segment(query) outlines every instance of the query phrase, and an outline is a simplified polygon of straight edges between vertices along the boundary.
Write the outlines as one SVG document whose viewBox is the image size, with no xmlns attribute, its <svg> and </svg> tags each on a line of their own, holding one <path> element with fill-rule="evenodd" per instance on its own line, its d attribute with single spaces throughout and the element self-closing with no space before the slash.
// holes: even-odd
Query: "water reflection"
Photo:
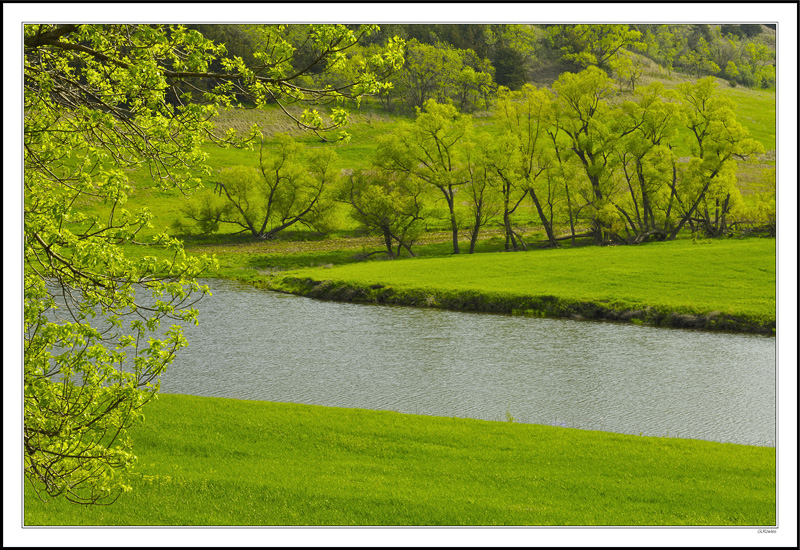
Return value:
<svg viewBox="0 0 800 550">
<path fill-rule="evenodd" d="M 580 322 L 328 302 L 266 292 L 232 282 L 210 280 L 214 297 L 200 302 L 200 326 L 185 329 L 190 346 L 181 353 L 162 380 L 162 392 L 389 410 L 409 413 L 505 420 L 509 414 L 517 421 L 646 435 L 671 436 L 773 446 L 775 439 L 775 339 L 761 336 L 709 333 L 605 323 Z"/>
</svg>

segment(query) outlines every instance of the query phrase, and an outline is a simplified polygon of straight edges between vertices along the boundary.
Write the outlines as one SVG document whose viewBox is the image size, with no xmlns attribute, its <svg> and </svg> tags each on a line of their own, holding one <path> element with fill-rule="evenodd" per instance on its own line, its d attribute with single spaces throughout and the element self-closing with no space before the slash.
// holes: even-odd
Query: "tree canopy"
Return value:
<svg viewBox="0 0 800 550">
<path fill-rule="evenodd" d="M 197 31 L 180 25 L 34 25 L 24 26 L 24 468 L 27 479 L 39 492 L 85 503 L 108 501 L 129 488 L 124 476 L 135 460 L 126 430 L 142 416 L 141 407 L 158 389 L 160 376 L 186 343 L 179 323 L 198 322 L 194 301 L 208 292 L 193 279 L 210 265 L 210 259 L 186 257 L 181 242 L 162 233 L 146 243 L 139 236 L 152 220 L 149 211 L 130 212 L 124 206 L 133 189 L 129 170 L 148 169 L 152 186 L 190 191 L 198 186 L 198 176 L 209 173 L 202 144 L 243 145 L 232 133 L 220 134 L 210 120 L 217 111 L 245 99 L 252 105 L 337 102 L 377 93 L 385 84 L 385 78 L 402 65 L 402 41 L 393 41 L 349 70 L 350 79 L 335 87 L 312 87 L 298 83 L 305 73 L 335 71 L 346 62 L 345 51 L 376 30 L 376 26 L 311 25 L 289 29 L 284 26 L 260 26 L 250 29 L 257 45 L 250 62 L 226 55 L 226 46 L 212 42 Z M 312 108 L 297 118 L 285 111 L 300 127 L 319 132 L 343 127 L 347 113 L 340 104 L 326 121 Z M 153 255 L 127 255 L 123 246 L 148 245 L 170 249 L 171 259 L 158 261 Z M 110 215 L 102 218 L 80 212 L 88 200 L 108 204 Z"/>
</svg>

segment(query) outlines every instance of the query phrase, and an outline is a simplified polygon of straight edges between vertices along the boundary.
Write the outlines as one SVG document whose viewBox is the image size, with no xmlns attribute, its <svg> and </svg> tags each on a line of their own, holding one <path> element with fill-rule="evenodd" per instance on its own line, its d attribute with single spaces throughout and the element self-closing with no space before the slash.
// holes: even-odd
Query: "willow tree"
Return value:
<svg viewBox="0 0 800 550">
<path fill-rule="evenodd" d="M 201 146 L 208 142 L 233 142 L 233 134 L 218 135 L 211 121 L 218 109 L 246 96 L 255 104 L 342 100 L 380 91 L 384 78 L 402 62 L 401 43 L 396 42 L 363 63 L 356 79 L 336 89 L 308 89 L 295 83 L 302 74 L 334 67 L 346 57 L 346 50 L 376 28 L 368 25 L 355 30 L 333 25 L 308 25 L 303 32 L 315 54 L 311 64 L 294 63 L 295 48 L 280 27 L 259 27 L 264 46 L 253 65 L 225 57 L 225 48 L 182 26 L 142 25 L 63 25 L 33 24 L 24 26 L 24 474 L 37 492 L 84 503 L 109 502 L 129 487 L 125 476 L 135 460 L 126 430 L 141 417 L 141 407 L 158 391 L 159 377 L 186 343 L 178 323 L 197 322 L 193 301 L 207 292 L 193 278 L 210 264 L 207 258 L 187 258 L 180 242 L 162 233 L 146 243 L 140 236 L 152 218 L 146 210 L 131 212 L 124 207 L 133 186 L 127 177 L 131 169 L 149 170 L 151 186 L 187 192 L 199 184 L 198 176 L 208 172 Z M 347 116 L 340 107 L 328 122 L 310 108 L 295 119 L 299 125 L 319 132 L 341 127 Z M 122 245 L 164 246 L 169 253 L 135 259 L 126 255 Z M 85 215 L 81 210 L 88 200 L 105 204 L 105 215 Z M 220 62 L 222 71 L 209 70 L 215 60 Z"/>
<path fill-rule="evenodd" d="M 254 239 L 271 240 L 283 231 L 297 225 L 303 225 L 324 233 L 329 232 L 332 199 L 329 192 L 338 177 L 332 165 L 338 157 L 333 149 L 317 149 L 305 155 L 300 145 L 288 135 L 278 133 L 268 148 L 262 139 L 259 156 L 259 168 L 239 165 L 222 168 L 213 175 L 214 190 L 207 189 L 185 205 L 184 214 L 195 222 L 201 233 L 210 233 L 217 230 L 222 223 L 239 228 L 241 233 L 249 232 Z"/>
<path fill-rule="evenodd" d="M 470 179 L 463 161 L 463 146 L 468 141 L 472 128 L 472 122 L 470 116 L 461 114 L 452 105 L 436 103 L 433 99 L 425 103 L 425 111 L 418 111 L 415 123 L 404 126 L 401 130 L 381 141 L 376 152 L 376 163 L 381 169 L 404 174 L 420 179 L 434 189 L 439 191 L 447 204 L 452 235 L 453 253 L 459 254 L 458 230 L 459 228 L 456 211 L 456 194 Z"/>
<path fill-rule="evenodd" d="M 553 85 L 556 96 L 552 113 L 555 129 L 568 143 L 566 149 L 579 161 L 585 175 L 584 184 L 576 189 L 592 213 L 592 229 L 596 242 L 606 240 L 611 232 L 611 218 L 616 216 L 615 210 L 608 200 L 616 186 L 614 166 L 616 160 L 615 149 L 620 136 L 612 124 L 611 107 L 607 101 L 614 91 L 614 81 L 601 70 L 593 66 L 577 74 L 563 73 Z M 627 132 L 633 131 L 628 127 Z"/>
<path fill-rule="evenodd" d="M 719 95 L 716 90 L 717 84 L 713 77 L 707 77 L 695 83 L 685 83 L 678 86 L 686 128 L 691 134 L 690 146 L 691 156 L 687 164 L 681 167 L 680 181 L 676 187 L 681 219 L 669 236 L 674 239 L 685 224 L 701 228 L 707 236 L 717 237 L 728 233 L 728 216 L 741 197 L 737 184 L 736 176 L 738 168 L 737 160 L 745 160 L 764 151 L 763 145 L 750 137 L 748 130 L 736 120 L 734 103 L 728 98 Z"/>
<path fill-rule="evenodd" d="M 670 145 L 676 137 L 680 120 L 680 107 L 674 94 L 664 88 L 661 83 L 656 82 L 637 90 L 634 95 L 636 101 L 627 101 L 620 106 L 618 120 L 620 134 L 625 134 L 617 151 L 625 183 L 625 192 L 612 203 L 625 220 L 625 229 L 629 242 L 638 243 L 652 237 L 664 240 L 675 226 L 673 215 L 677 212 L 676 199 L 676 158 Z"/>
<path fill-rule="evenodd" d="M 411 257 L 416 256 L 412 249 L 413 244 L 422 232 L 422 222 L 424 218 L 424 185 L 422 181 L 404 174 L 379 170 L 358 170 L 347 174 L 339 191 L 339 199 L 351 206 L 350 215 L 367 232 L 382 237 L 387 257 L 392 258 L 399 257 L 404 248 Z"/>
<path fill-rule="evenodd" d="M 511 194 L 516 186 L 521 189 L 523 198 L 526 193 L 530 195 L 548 239 L 548 245 L 552 247 L 557 245 L 552 225 L 552 213 L 555 196 L 552 178 L 541 177 L 554 161 L 548 138 L 548 130 L 552 117 L 552 94 L 546 90 L 539 90 L 531 85 L 525 85 L 521 91 L 503 94 L 497 104 L 495 113 L 502 125 L 503 130 L 513 137 L 516 147 L 512 153 L 500 151 L 501 155 L 512 160 L 511 164 L 507 170 L 500 170 L 501 163 L 496 164 L 497 173 L 504 181 L 504 194 Z M 511 229 L 507 213 L 505 219 L 507 239 Z M 545 212 L 544 203 L 549 204 L 550 216 Z M 506 204 L 513 202 L 508 196 Z"/>
<path fill-rule="evenodd" d="M 480 231 L 502 212 L 502 201 L 499 191 L 502 183 L 494 172 L 489 152 L 493 138 L 486 133 L 482 133 L 477 135 L 473 141 L 464 144 L 464 164 L 467 181 L 463 188 L 472 224 L 470 235 L 469 253 L 474 254 Z"/>
</svg>

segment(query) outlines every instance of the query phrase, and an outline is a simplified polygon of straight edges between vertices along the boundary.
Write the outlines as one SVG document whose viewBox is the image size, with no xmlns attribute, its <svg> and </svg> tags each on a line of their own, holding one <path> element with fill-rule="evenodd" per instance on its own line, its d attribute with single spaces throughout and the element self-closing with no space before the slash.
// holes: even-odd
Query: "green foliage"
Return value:
<svg viewBox="0 0 800 550">
<path fill-rule="evenodd" d="M 453 235 L 453 252 L 459 254 L 458 235 L 459 224 L 456 215 L 456 194 L 459 188 L 468 181 L 462 161 L 461 144 L 467 140 L 472 127 L 470 115 L 461 115 L 452 105 L 442 104 L 429 100 L 425 105 L 425 111 L 419 110 L 414 124 L 408 125 L 392 135 L 380 141 L 376 154 L 376 164 L 383 170 L 416 178 L 440 192 L 447 203 L 450 225 Z"/>
<path fill-rule="evenodd" d="M 710 59 L 711 54 L 707 43 L 704 38 L 700 38 L 695 48 L 691 49 L 678 59 L 679 63 L 689 69 L 694 75 L 699 77 L 702 74 L 716 74 L 720 71 L 720 67 L 716 63 Z"/>
<path fill-rule="evenodd" d="M 177 71 L 201 70 L 219 49 L 195 32 L 174 28 L 169 34 L 146 27 L 30 25 L 25 27 L 25 269 L 24 286 L 25 474 L 37 490 L 79 502 L 95 502 L 114 498 L 129 487 L 125 474 L 135 460 L 125 431 L 140 418 L 140 408 L 158 388 L 158 377 L 186 343 L 177 325 L 158 334 L 162 321 L 194 322 L 191 295 L 206 292 L 190 279 L 209 265 L 207 258 L 186 258 L 180 242 L 160 233 L 151 242 L 168 250 L 169 258 L 159 261 L 148 255 L 136 261 L 125 257 L 118 245 L 137 241 L 137 234 L 151 223 L 147 210 L 132 214 L 124 206 L 131 189 L 125 169 L 144 166 L 164 185 L 190 189 L 205 157 L 198 147 L 211 128 L 207 120 L 213 105 L 172 105 L 163 100 L 167 84 L 160 60 L 167 59 Z M 107 217 L 83 215 L 76 206 L 90 196 L 111 206 Z"/>
<path fill-rule="evenodd" d="M 554 152 L 549 146 L 548 131 L 552 122 L 553 106 L 552 94 L 544 90 L 537 90 L 534 86 L 525 85 L 521 91 L 501 94 L 494 113 L 504 133 L 503 137 L 487 148 L 492 171 L 497 176 L 503 203 L 503 223 L 506 241 L 506 250 L 526 248 L 525 243 L 512 227 L 511 217 L 529 193 L 534 203 L 540 221 L 546 232 L 550 246 L 556 245 L 553 229 L 553 216 L 562 195 L 556 176 L 551 171 L 554 164 Z"/>
<path fill-rule="evenodd" d="M 356 100 L 365 94 L 375 94 L 386 88 L 385 78 L 402 65 L 403 41 L 389 40 L 381 52 L 357 60 L 355 67 L 348 63 L 347 51 L 353 48 L 365 37 L 378 30 L 377 25 L 362 25 L 356 30 L 340 25 L 319 24 L 315 25 L 256 25 L 249 28 L 257 48 L 253 55 L 257 63 L 251 68 L 240 58 L 222 59 L 222 66 L 225 71 L 242 77 L 244 91 L 257 107 L 273 101 L 286 104 L 301 102 L 317 103 L 322 100 L 342 101 L 348 98 Z M 325 85 L 309 88 L 297 85 L 294 81 L 303 74 L 321 72 L 348 76 L 346 84 L 335 87 Z M 292 117 L 298 124 L 316 131 L 325 131 L 341 125 L 342 118 L 331 117 L 331 123 L 325 123 L 307 110 L 302 118 Z"/>
<path fill-rule="evenodd" d="M 466 203 L 471 224 L 469 254 L 475 253 L 481 229 L 491 223 L 501 213 L 501 198 L 499 194 L 498 180 L 492 170 L 488 152 L 491 145 L 491 138 L 486 134 L 479 134 L 474 141 L 465 142 L 463 146 L 463 154 L 466 182 L 461 190 L 466 196 L 467 201 L 462 201 L 462 205 Z"/>
<path fill-rule="evenodd" d="M 421 223 L 424 218 L 424 188 L 421 181 L 406 174 L 399 174 L 382 171 L 370 171 L 360 170 L 344 178 L 344 184 L 340 191 L 340 199 L 352 206 L 351 215 L 367 233 L 381 235 L 387 254 L 390 259 L 399 256 L 403 247 L 413 256 L 412 246 L 421 232 Z"/>
<path fill-rule="evenodd" d="M 374 45 L 389 36 L 400 36 L 410 43 L 442 48 L 450 47 L 470 57 L 474 56 L 484 61 L 488 59 L 495 69 L 493 73 L 496 83 L 516 90 L 526 82 L 537 58 L 537 52 L 540 48 L 541 29 L 534 25 L 504 24 L 392 24 L 383 26 L 383 30 L 369 39 Z M 470 66 L 478 72 L 487 72 L 468 61 L 465 56 L 464 64 Z"/>
<path fill-rule="evenodd" d="M 636 84 L 644 74 L 646 66 L 646 62 L 643 56 L 625 53 L 619 56 L 618 63 L 616 69 L 616 73 L 622 82 L 626 83 L 632 92 L 635 90 Z"/>
<path fill-rule="evenodd" d="M 376 28 L 367 26 L 355 31 L 342 26 L 311 25 L 298 34 L 316 54 L 315 63 L 295 69 L 293 37 L 278 26 L 257 30 L 265 48 L 253 54 L 257 65 L 249 66 L 240 58 L 224 58 L 225 49 L 186 27 L 155 25 L 68 25 L 26 25 L 24 29 L 24 376 L 24 476 L 36 492 L 84 503 L 108 502 L 130 487 L 126 475 L 135 461 L 127 430 L 141 418 L 141 407 L 158 389 L 158 379 L 185 343 L 180 325 L 162 326 L 164 322 L 197 322 L 192 300 L 207 293 L 193 278 L 215 264 L 208 257 L 187 258 L 181 242 L 162 233 L 151 234 L 152 215 L 146 208 L 134 213 L 125 207 L 133 192 L 132 174 L 145 174 L 136 187 L 187 193 L 197 188 L 201 177 L 210 174 L 204 144 L 242 144 L 231 131 L 219 137 L 211 120 L 222 106 L 230 106 L 246 95 L 251 103 L 339 100 L 381 90 L 384 77 L 402 64 L 400 41 L 362 63 L 346 90 L 299 88 L 294 81 L 312 68 L 338 68 L 344 51 Z M 299 125 L 319 132 L 345 123 L 344 111 L 334 110 L 329 126 L 307 113 Z M 331 155 L 324 153 L 309 160 L 310 170 L 329 179 Z M 149 254 L 127 252 L 145 244 L 158 247 Z M 208 197 L 197 211 L 217 208 Z M 207 218 L 205 229 L 212 229 L 221 219 Z M 205 89 L 201 103 L 192 94 Z M 281 194 L 281 206 L 293 199 Z"/>
<path fill-rule="evenodd" d="M 576 191 L 593 213 L 592 221 L 596 239 L 603 240 L 606 232 L 613 230 L 608 219 L 603 219 L 603 213 L 610 214 L 608 198 L 614 192 L 614 158 L 612 152 L 619 137 L 610 124 L 613 118 L 606 100 L 613 92 L 613 81 L 602 71 L 595 67 L 590 67 L 578 74 L 564 73 L 553 85 L 557 98 L 554 108 L 555 127 L 569 140 L 571 151 L 582 167 L 586 177 L 581 186 L 576 186 Z"/>
<path fill-rule="evenodd" d="M 735 157 L 744 159 L 764 152 L 763 145 L 749 137 L 747 129 L 736 121 L 733 102 L 715 93 L 716 83 L 713 78 L 705 78 L 695 84 L 687 83 L 677 87 L 683 101 L 683 110 L 687 126 L 695 137 L 692 147 L 692 157 L 683 171 L 679 188 L 684 198 L 679 205 L 683 212 L 682 221 L 675 230 L 675 235 L 685 222 L 697 222 L 709 236 L 719 236 L 727 232 L 726 215 L 734 209 L 739 198 L 739 192 L 736 186 L 736 168 Z"/>
<path fill-rule="evenodd" d="M 584 68 L 595 66 L 609 73 L 616 68 L 620 52 L 625 48 L 630 47 L 638 49 L 645 49 L 645 44 L 640 41 L 642 33 L 636 30 L 630 29 L 628 25 L 620 25 L 580 24 L 578 25 L 554 25 L 548 28 L 549 37 L 552 45 L 561 51 L 565 60 L 571 61 L 579 67 Z"/>
<path fill-rule="evenodd" d="M 532 66 L 536 59 L 540 40 L 539 35 L 540 31 L 533 25 L 491 25 L 485 31 L 485 37 L 492 50 L 490 56 L 496 73 L 495 78 L 498 85 L 507 87 L 513 90 L 519 90 L 528 80 L 528 76 Z"/>
<path fill-rule="evenodd" d="M 734 81 L 735 78 L 740 75 L 740 73 L 734 61 L 732 60 L 727 63 L 725 70 L 725 74 L 730 80 Z"/>
<path fill-rule="evenodd" d="M 234 166 L 222 169 L 213 176 L 215 190 L 213 194 L 208 191 L 187 204 L 184 211 L 187 217 L 195 221 L 201 233 L 213 232 L 218 229 L 220 224 L 230 224 L 250 233 L 254 238 L 271 239 L 281 232 L 299 223 L 314 228 L 323 233 L 330 230 L 329 218 L 332 205 L 329 191 L 335 185 L 336 175 L 333 165 L 336 161 L 336 153 L 331 149 L 318 149 L 304 156 L 298 143 L 288 135 L 277 135 L 267 148 L 262 138 L 259 160 L 259 169 L 249 166 Z"/>
<path fill-rule="evenodd" d="M 303 405 L 164 394 L 148 406 L 148 424 L 132 433 L 141 458 L 132 481 L 134 491 L 121 497 L 114 507 L 68 507 L 56 502 L 42 504 L 31 498 L 25 500 L 25 524 L 88 526 L 119 525 L 319 525 L 710 525 L 775 525 L 775 449 L 701 441 L 626 435 L 500 421 L 494 422 Z"/>
<path fill-rule="evenodd" d="M 478 108 L 486 107 L 495 87 L 493 76 L 494 69 L 488 59 L 482 59 L 470 49 L 461 50 L 444 43 L 438 43 L 432 46 L 412 40 L 407 45 L 404 68 L 394 77 L 394 91 L 385 93 L 398 96 L 407 110 L 422 109 L 429 100 L 445 103 L 455 99 L 463 113 Z"/>
<path fill-rule="evenodd" d="M 775 35 L 762 34 L 763 26 L 757 25 L 636 25 L 639 29 L 644 31 L 647 44 L 647 56 L 663 66 L 671 73 L 674 68 L 681 67 L 697 77 L 712 74 L 725 77 L 733 84 L 742 84 L 749 87 L 762 87 L 769 88 L 774 85 L 771 75 L 775 68 L 774 40 L 770 41 L 770 37 Z"/>
</svg>

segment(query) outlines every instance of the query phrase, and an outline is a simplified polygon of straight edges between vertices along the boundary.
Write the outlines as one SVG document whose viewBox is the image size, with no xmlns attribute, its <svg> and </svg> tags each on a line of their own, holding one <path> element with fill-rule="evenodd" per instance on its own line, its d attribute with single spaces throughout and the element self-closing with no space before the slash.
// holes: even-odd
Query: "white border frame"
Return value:
<svg viewBox="0 0 800 550">
<path fill-rule="evenodd" d="M 4 372 L 3 411 L 3 479 L 3 545 L 24 546 L 162 546 L 466 546 L 670 546 L 791 547 L 797 544 L 797 316 L 797 3 L 664 3 L 638 4 L 588 3 L 554 4 L 530 3 L 452 4 L 312 3 L 288 4 L 266 3 L 186 4 L 148 3 L 29 3 L 3 4 L 4 110 L 3 263 L 3 356 Z M 22 164 L 19 137 L 22 133 L 21 98 L 21 24 L 25 22 L 91 22 L 132 21 L 199 23 L 275 22 L 384 23 L 557 23 L 745 23 L 778 23 L 778 220 L 778 325 L 781 336 L 777 340 L 780 370 L 778 440 L 778 528 L 775 534 L 764 534 L 753 528 L 454 528 L 323 528 L 305 529 L 291 528 L 251 529 L 133 528 L 123 534 L 104 528 L 57 528 L 23 529 L 19 475 L 21 468 L 19 437 L 20 415 L 18 366 L 22 339 L 17 331 L 22 314 L 21 283 L 21 187 L 18 183 Z M 122 534 L 123 541 L 111 540 Z"/>
</svg>

